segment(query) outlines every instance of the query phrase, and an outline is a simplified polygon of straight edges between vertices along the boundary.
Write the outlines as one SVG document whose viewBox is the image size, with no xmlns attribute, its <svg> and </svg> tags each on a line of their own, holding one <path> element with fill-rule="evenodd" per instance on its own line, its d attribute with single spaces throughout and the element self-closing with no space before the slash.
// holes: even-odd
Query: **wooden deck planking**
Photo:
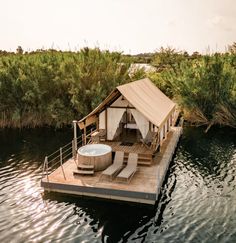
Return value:
<svg viewBox="0 0 236 243">
<path fill-rule="evenodd" d="M 77 169 L 75 162 L 71 159 L 64 163 L 63 166 L 65 173 L 66 179 L 64 178 L 61 167 L 57 169 L 49 175 L 49 183 L 46 177 L 42 180 L 42 185 L 47 189 L 53 191 L 58 191 L 53 187 L 57 184 L 71 186 L 79 188 L 79 190 L 83 189 L 83 193 L 76 190 L 73 191 L 67 190 L 61 192 L 67 193 L 84 195 L 98 197 L 116 199 L 127 201 L 141 202 L 145 203 L 154 204 L 160 191 L 164 179 L 170 163 L 174 150 L 179 138 L 179 128 L 174 127 L 169 133 L 167 139 L 162 143 L 161 151 L 156 154 L 151 165 L 152 166 L 138 166 L 138 170 L 133 177 L 129 184 L 117 182 L 116 180 L 111 181 L 107 180 L 100 180 L 100 176 L 101 172 L 97 172 L 92 176 L 74 176 L 73 171 Z M 139 153 L 141 152 L 145 154 L 149 151 L 144 147 L 144 149 L 140 151 L 140 143 L 134 146 L 120 146 L 118 142 L 113 142 L 112 147 L 114 151 L 123 149 L 127 153 L 134 152 Z M 147 197 L 147 200 L 136 195 L 131 193 L 136 193 L 145 194 L 144 197 Z M 121 196 L 112 195 L 113 192 L 119 192 Z M 90 193 L 89 190 L 94 189 L 96 189 L 96 193 Z M 110 190 L 105 192 L 104 190 Z M 104 142 L 108 144 L 110 143 Z"/>
<path fill-rule="evenodd" d="M 111 146 L 113 151 L 124 151 L 126 153 L 131 153 L 148 154 L 152 154 L 152 150 L 147 148 L 143 145 L 140 143 L 135 143 L 131 146 L 123 146 L 119 144 L 122 142 L 116 141 L 118 142 L 112 141 L 103 141 L 105 142 L 100 142 L 102 143 Z"/>
</svg>

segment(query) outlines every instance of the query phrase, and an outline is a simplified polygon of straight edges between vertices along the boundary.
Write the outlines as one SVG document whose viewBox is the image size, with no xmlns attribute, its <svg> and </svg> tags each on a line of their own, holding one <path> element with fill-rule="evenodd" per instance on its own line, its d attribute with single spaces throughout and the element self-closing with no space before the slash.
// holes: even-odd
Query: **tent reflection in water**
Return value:
<svg viewBox="0 0 236 243">
<path fill-rule="evenodd" d="M 96 124 L 97 133 L 92 138 L 92 142 L 119 141 L 124 144 L 144 143 L 148 140 L 147 144 L 154 153 L 160 144 L 161 147 L 163 141 L 174 122 L 176 110 L 176 104 L 163 93 L 147 78 L 143 79 L 119 86 L 96 108 L 88 115 L 78 122 L 80 129 L 84 130 L 84 134 L 86 134 L 86 128 L 92 124 Z M 87 140 L 86 136 L 84 136 L 85 144 Z"/>
</svg>

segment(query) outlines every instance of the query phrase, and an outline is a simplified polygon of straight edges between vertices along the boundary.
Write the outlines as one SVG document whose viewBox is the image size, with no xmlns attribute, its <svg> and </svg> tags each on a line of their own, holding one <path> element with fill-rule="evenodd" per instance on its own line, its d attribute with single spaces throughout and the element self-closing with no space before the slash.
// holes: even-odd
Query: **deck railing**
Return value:
<svg viewBox="0 0 236 243">
<path fill-rule="evenodd" d="M 76 142 L 74 139 L 70 142 L 49 155 L 45 156 L 44 163 L 43 162 L 42 180 L 45 176 L 49 182 L 49 174 L 56 170 L 57 168 L 61 167 L 62 173 L 65 180 L 66 180 L 66 176 L 64 171 L 63 164 L 70 159 L 73 159 L 77 167 L 76 155 L 77 153 L 76 148 L 78 148 L 85 144 L 85 140 L 84 137 L 85 135 L 80 135 L 76 140 Z M 90 130 L 86 133 L 86 139 L 87 143 L 91 143 L 91 136 L 95 129 L 94 128 Z"/>
</svg>

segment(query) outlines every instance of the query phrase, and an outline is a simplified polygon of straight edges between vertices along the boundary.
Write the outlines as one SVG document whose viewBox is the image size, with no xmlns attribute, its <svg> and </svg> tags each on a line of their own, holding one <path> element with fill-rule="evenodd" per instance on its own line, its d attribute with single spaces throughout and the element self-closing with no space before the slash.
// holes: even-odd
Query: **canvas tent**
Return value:
<svg viewBox="0 0 236 243">
<path fill-rule="evenodd" d="M 124 119 L 124 114 L 131 114 L 134 119 L 135 124 L 126 124 L 126 128 L 135 128 L 139 130 L 143 138 L 145 138 L 150 130 L 158 130 L 162 137 L 164 136 L 172 122 L 173 116 L 175 109 L 175 103 L 171 100 L 162 92 L 147 78 L 143 79 L 119 86 L 114 90 L 111 93 L 104 101 L 89 114 L 78 122 L 81 129 L 86 129 L 86 127 L 93 123 L 97 123 L 97 129 L 102 129 L 106 130 L 106 140 L 113 140 L 115 136 L 119 131 L 121 122 L 125 123 Z"/>
</svg>

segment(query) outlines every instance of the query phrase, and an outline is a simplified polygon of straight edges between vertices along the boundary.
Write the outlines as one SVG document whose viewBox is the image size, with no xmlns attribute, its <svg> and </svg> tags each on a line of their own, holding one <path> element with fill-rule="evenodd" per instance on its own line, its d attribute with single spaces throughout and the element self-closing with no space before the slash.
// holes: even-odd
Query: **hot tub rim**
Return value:
<svg viewBox="0 0 236 243">
<path fill-rule="evenodd" d="M 112 150 L 111 146 L 104 144 L 88 144 L 84 145 L 77 150 L 77 153 L 82 156 L 93 157 L 97 157 L 105 155 L 112 152 Z M 91 146 L 95 146 L 97 145 L 102 146 L 107 148 L 110 149 L 105 152 L 105 153 L 93 154 L 89 155 L 91 154 L 87 154 L 81 153 L 80 149 L 85 147 L 88 146 L 86 147 Z"/>
</svg>

